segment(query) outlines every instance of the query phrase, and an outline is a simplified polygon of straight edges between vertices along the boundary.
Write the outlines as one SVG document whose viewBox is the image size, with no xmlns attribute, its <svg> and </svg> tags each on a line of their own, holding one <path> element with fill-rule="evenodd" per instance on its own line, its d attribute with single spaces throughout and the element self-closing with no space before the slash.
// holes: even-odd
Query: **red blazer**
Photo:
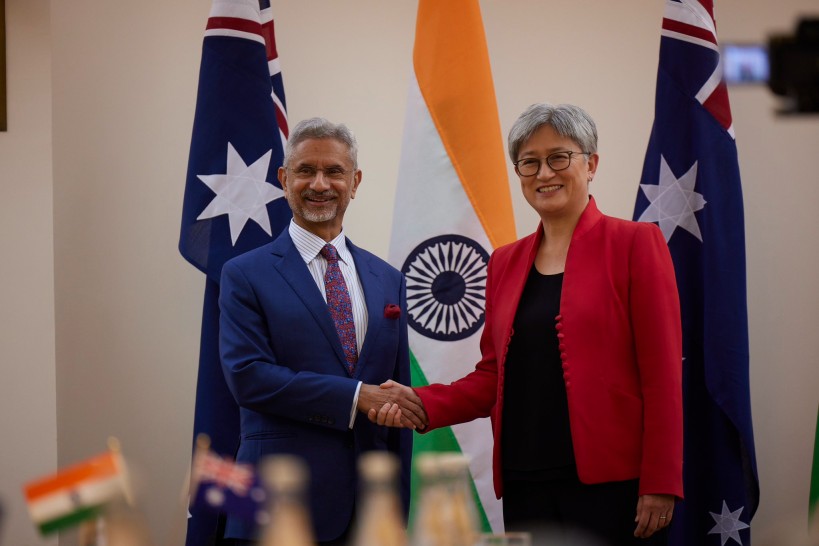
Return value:
<svg viewBox="0 0 819 546">
<path fill-rule="evenodd" d="M 568 401 L 569 419 L 579 480 L 589 484 L 639 478 L 639 494 L 672 494 L 682 498 L 682 345 L 679 301 L 672 261 L 661 231 L 654 224 L 633 222 L 602 215 L 591 198 L 573 233 L 565 266 L 560 309 L 556 322 Z M 436 384 L 417 389 L 431 422 L 427 430 L 491 416 L 494 440 L 493 465 L 496 496 L 502 497 L 501 427 L 504 396 L 504 366 L 516 311 L 527 278 L 543 236 L 542 226 L 533 234 L 496 250 L 489 261 L 486 291 L 486 319 L 480 343 L 482 358 L 473 372 L 449 385 Z"/>
</svg>

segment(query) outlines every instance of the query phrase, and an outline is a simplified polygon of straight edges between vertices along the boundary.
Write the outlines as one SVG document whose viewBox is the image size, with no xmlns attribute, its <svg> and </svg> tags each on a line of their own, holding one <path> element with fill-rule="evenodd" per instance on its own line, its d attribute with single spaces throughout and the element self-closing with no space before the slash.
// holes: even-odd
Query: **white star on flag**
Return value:
<svg viewBox="0 0 819 546">
<path fill-rule="evenodd" d="M 701 233 L 694 213 L 703 208 L 706 202 L 702 195 L 694 191 L 697 173 L 697 162 L 695 162 L 685 174 L 677 179 L 666 162 L 665 158 L 661 155 L 660 173 L 658 185 L 650 184 L 640 184 L 641 188 L 650 202 L 649 206 L 644 210 L 638 220 L 649 222 L 658 222 L 667 243 L 677 227 L 681 227 L 702 241 Z"/>
<path fill-rule="evenodd" d="M 733 539 L 741 546 L 742 544 L 738 531 L 749 527 L 749 525 L 739 520 L 739 516 L 743 510 L 743 506 L 732 512 L 727 508 L 727 503 L 723 499 L 722 512 L 720 515 L 709 511 L 715 522 L 715 526 L 707 534 L 720 534 L 721 538 L 721 546 L 724 546 L 729 539 Z"/>
<path fill-rule="evenodd" d="M 270 202 L 284 196 L 282 190 L 266 181 L 272 150 L 267 152 L 248 167 L 229 141 L 227 155 L 226 174 L 197 175 L 197 177 L 217 194 L 196 220 L 210 219 L 223 214 L 228 214 L 232 244 L 235 245 L 248 220 L 252 219 L 271 237 L 272 232 L 266 206 Z"/>
</svg>

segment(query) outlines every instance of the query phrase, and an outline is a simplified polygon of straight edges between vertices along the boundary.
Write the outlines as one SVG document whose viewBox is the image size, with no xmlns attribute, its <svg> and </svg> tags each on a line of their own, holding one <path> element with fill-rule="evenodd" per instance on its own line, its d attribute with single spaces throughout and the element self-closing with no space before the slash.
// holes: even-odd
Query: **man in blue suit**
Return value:
<svg viewBox="0 0 819 546">
<path fill-rule="evenodd" d="M 271 243 L 228 261 L 223 268 L 220 299 L 220 352 L 226 381 L 241 410 L 241 439 L 236 460 L 255 464 L 268 455 L 286 453 L 303 457 L 310 470 L 309 505 L 316 540 L 324 544 L 345 544 L 354 518 L 358 455 L 369 450 L 388 450 L 401 457 L 401 489 L 405 511 L 408 507 L 412 428 L 421 425 L 421 417 L 408 412 L 409 430 L 381 428 L 367 420 L 366 413 L 390 401 L 378 385 L 390 379 L 408 386 L 410 380 L 405 285 L 403 274 L 372 254 L 353 245 L 343 234 L 343 216 L 361 181 L 355 138 L 346 126 L 315 118 L 300 122 L 291 133 L 278 177 L 294 216 L 287 230 Z M 258 530 L 228 516 L 225 531 L 226 543 L 245 544 L 258 538 Z"/>
</svg>

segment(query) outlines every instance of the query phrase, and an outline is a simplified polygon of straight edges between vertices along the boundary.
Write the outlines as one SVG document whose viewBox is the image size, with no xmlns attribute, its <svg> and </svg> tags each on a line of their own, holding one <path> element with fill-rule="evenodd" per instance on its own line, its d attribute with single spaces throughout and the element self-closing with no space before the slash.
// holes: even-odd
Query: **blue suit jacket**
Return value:
<svg viewBox="0 0 819 546">
<path fill-rule="evenodd" d="M 275 241 L 228 261 L 222 271 L 220 301 L 220 354 L 227 383 L 240 408 L 241 438 L 236 460 L 255 464 L 268 455 L 282 453 L 294 454 L 306 460 L 310 471 L 309 499 L 314 530 L 319 541 L 333 540 L 344 532 L 352 518 L 358 483 L 357 456 L 367 450 L 390 450 L 401 458 L 401 491 L 406 511 L 409 501 L 409 483 L 412 431 L 379 427 L 369 422 L 365 415 L 357 415 L 352 431 L 349 424 L 355 390 L 359 381 L 377 385 L 391 378 L 405 385 L 410 383 L 405 282 L 403 275 L 388 263 L 346 241 L 364 290 L 368 313 L 367 332 L 352 379 L 346 372 L 343 350 L 327 305 L 286 229 Z M 228 516 L 225 538 L 256 539 L 256 529 Z M 400 318 L 386 318 L 385 309 L 388 304 L 400 305 Z"/>
</svg>

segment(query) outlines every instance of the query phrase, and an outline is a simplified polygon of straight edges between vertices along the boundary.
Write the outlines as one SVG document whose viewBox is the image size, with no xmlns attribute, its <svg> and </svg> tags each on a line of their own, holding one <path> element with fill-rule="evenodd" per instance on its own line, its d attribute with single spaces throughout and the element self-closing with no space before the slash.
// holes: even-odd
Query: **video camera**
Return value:
<svg viewBox="0 0 819 546">
<path fill-rule="evenodd" d="M 819 112 L 819 18 L 804 18 L 798 21 L 795 35 L 775 35 L 770 37 L 768 43 L 769 71 L 768 86 L 773 93 L 786 98 L 784 113 L 800 113 Z"/>
</svg>

